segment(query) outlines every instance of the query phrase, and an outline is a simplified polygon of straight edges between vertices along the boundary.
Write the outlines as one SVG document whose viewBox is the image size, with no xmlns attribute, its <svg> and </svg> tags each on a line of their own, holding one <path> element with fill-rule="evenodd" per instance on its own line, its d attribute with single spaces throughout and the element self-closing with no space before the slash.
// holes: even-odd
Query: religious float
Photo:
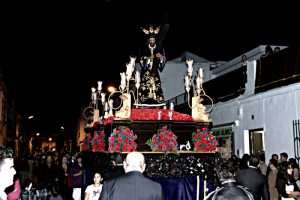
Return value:
<svg viewBox="0 0 300 200">
<path fill-rule="evenodd" d="M 206 194 L 215 188 L 215 176 L 214 169 L 221 160 L 216 152 L 217 142 L 212 132 L 210 132 L 211 120 L 208 113 L 213 108 L 213 103 L 210 97 L 206 95 L 202 86 L 203 80 L 203 69 L 199 68 L 198 74 L 193 78 L 193 60 L 187 60 L 188 69 L 185 78 L 185 87 L 187 94 L 188 109 L 191 109 L 191 115 L 175 111 L 177 110 L 173 103 L 166 105 L 165 103 L 157 104 L 145 104 L 139 103 L 140 74 L 135 68 L 135 58 L 131 57 L 125 72 L 120 73 L 121 77 L 121 83 L 118 90 L 112 93 L 108 97 L 102 90 L 102 82 L 98 80 L 98 87 L 91 89 L 92 93 L 91 97 L 92 101 L 88 107 L 84 110 L 83 115 L 87 122 L 85 130 L 85 137 L 81 147 L 82 152 L 90 163 L 87 165 L 101 170 L 103 173 L 111 167 L 110 161 L 111 155 L 120 154 L 124 158 L 129 151 L 137 151 L 142 152 L 145 156 L 147 166 L 145 172 L 148 177 L 162 183 L 165 194 L 167 199 L 204 199 Z M 187 185 L 191 188 L 187 190 L 179 185 Z M 203 102 L 209 103 L 209 110 L 206 110 L 208 106 L 203 105 Z M 155 96 L 155 86 L 151 90 Z"/>
</svg>

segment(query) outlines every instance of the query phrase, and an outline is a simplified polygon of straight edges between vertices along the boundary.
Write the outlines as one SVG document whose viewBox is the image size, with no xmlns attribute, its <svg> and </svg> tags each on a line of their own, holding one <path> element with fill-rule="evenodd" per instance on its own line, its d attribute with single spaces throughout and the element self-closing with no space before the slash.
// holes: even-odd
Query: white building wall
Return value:
<svg viewBox="0 0 300 200">
<path fill-rule="evenodd" d="M 256 61 L 253 61 L 249 63 L 247 71 L 248 75 L 248 82 L 246 85 L 246 93 L 233 100 L 226 102 L 215 104 L 213 110 L 210 114 L 213 121 L 213 125 L 226 124 L 238 120 L 238 126 L 233 127 L 235 142 L 234 146 L 236 151 L 239 150 L 241 156 L 247 149 L 245 142 L 248 139 L 244 137 L 249 130 L 258 129 L 262 128 L 264 132 L 264 137 L 266 156 L 267 161 L 273 153 L 287 152 L 290 157 L 294 157 L 293 124 L 293 120 L 299 119 L 300 107 L 298 104 L 300 103 L 300 83 L 298 83 L 283 87 L 274 89 L 266 92 L 253 95 L 255 79 L 253 81 L 255 71 Z"/>
</svg>

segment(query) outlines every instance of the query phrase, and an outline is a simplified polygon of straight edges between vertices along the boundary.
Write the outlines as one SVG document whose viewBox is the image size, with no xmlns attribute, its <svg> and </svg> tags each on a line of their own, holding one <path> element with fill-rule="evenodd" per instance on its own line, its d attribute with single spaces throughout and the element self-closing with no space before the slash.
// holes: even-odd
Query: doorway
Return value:
<svg viewBox="0 0 300 200">
<path fill-rule="evenodd" d="M 250 154 L 256 155 L 258 156 L 265 152 L 264 137 L 264 133 L 263 129 L 258 129 L 254 130 L 249 130 L 249 150 Z"/>
</svg>

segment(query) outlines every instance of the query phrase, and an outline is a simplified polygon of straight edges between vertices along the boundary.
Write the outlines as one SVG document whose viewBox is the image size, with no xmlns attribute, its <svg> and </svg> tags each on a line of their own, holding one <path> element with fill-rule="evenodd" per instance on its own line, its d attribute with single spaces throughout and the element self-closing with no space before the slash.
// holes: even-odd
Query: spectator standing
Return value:
<svg viewBox="0 0 300 200">
<path fill-rule="evenodd" d="M 239 170 L 236 175 L 236 177 L 237 183 L 242 185 L 245 187 L 249 188 L 254 197 L 255 200 L 261 200 L 261 198 L 264 200 L 269 200 L 269 196 L 267 180 L 266 176 L 263 175 L 258 169 L 259 163 L 259 159 L 257 156 L 251 155 L 249 160 L 248 163 L 248 168 L 246 169 Z"/>
<path fill-rule="evenodd" d="M 111 179 L 104 182 L 102 191 L 100 196 L 100 200 L 127 200 L 131 199 L 146 200 L 164 200 L 163 192 L 162 188 L 160 184 L 149 179 L 143 175 L 146 166 L 144 157 L 141 153 L 137 152 L 130 152 L 127 156 L 124 164 L 125 174 L 117 178 Z"/>
<path fill-rule="evenodd" d="M 100 176 L 102 175 L 98 172 L 97 171 L 94 175 L 93 181 L 94 183 L 88 186 L 87 187 L 85 191 L 85 195 L 84 200 L 98 200 L 100 196 L 102 190 L 102 186 L 101 181 L 104 179 Z"/>
</svg>

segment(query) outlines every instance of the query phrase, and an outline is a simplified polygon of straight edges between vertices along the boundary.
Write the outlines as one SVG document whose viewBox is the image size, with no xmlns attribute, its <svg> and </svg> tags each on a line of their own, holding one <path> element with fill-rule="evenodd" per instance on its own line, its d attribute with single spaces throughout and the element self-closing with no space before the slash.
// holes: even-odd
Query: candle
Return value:
<svg viewBox="0 0 300 200">
<path fill-rule="evenodd" d="M 92 93 L 92 97 L 91 95 L 92 101 L 95 101 L 96 99 L 95 93 L 96 94 L 95 92 L 96 90 L 93 86 L 91 89 Z"/>
<path fill-rule="evenodd" d="M 135 77 L 135 81 L 136 83 L 140 83 L 140 75 L 139 71 L 136 71 Z"/>
<path fill-rule="evenodd" d="M 104 105 L 105 100 L 105 96 L 106 94 L 105 93 L 101 93 L 101 101 Z"/>
<path fill-rule="evenodd" d="M 201 79 L 198 77 L 197 76 L 196 83 L 196 88 L 199 89 L 200 89 L 201 83 Z"/>
<path fill-rule="evenodd" d="M 131 57 L 130 55 L 130 63 L 134 66 L 136 58 L 137 57 Z"/>
<path fill-rule="evenodd" d="M 186 74 L 185 79 L 185 86 L 188 87 L 189 87 L 190 84 L 189 81 L 190 83 L 189 78 Z"/>
<path fill-rule="evenodd" d="M 188 73 L 192 73 L 193 71 L 193 65 L 192 67 L 193 63 L 193 60 L 189 59 L 186 61 L 186 62 L 188 66 Z"/>
<path fill-rule="evenodd" d="M 203 78 L 203 68 L 199 68 L 199 74 L 200 78 Z"/>
<path fill-rule="evenodd" d="M 170 110 L 174 110 L 174 105 L 172 101 L 170 104 Z"/>
<path fill-rule="evenodd" d="M 98 91 L 100 91 L 102 90 L 102 81 L 98 81 L 98 89 L 97 87 Z"/>
<path fill-rule="evenodd" d="M 104 110 L 107 111 L 108 111 L 108 103 L 106 101 L 105 104 Z"/>
<path fill-rule="evenodd" d="M 132 71 L 133 73 L 132 68 L 133 68 L 131 63 L 127 64 L 126 63 L 127 70 L 126 71 L 126 75 L 129 77 L 133 76 L 132 75 Z"/>
<path fill-rule="evenodd" d="M 125 72 L 121 72 L 123 73 L 120 73 L 121 79 L 121 85 L 126 85 L 126 77 Z"/>
<path fill-rule="evenodd" d="M 93 101 L 96 101 L 97 97 L 97 93 L 93 93 Z"/>
</svg>

